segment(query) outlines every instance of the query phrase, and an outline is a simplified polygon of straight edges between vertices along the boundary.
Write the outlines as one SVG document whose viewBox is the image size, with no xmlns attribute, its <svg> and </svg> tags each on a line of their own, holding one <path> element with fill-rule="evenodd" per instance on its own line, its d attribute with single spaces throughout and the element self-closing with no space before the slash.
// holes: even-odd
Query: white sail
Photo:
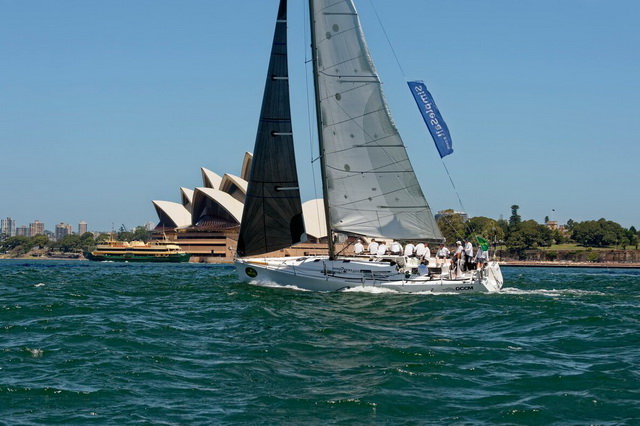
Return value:
<svg viewBox="0 0 640 426">
<path fill-rule="evenodd" d="M 410 163 L 403 142 L 391 117 L 383 94 L 380 81 L 368 51 L 355 7 L 350 0 L 310 0 L 314 41 L 313 54 L 316 61 L 316 87 L 321 144 L 326 183 L 331 228 L 335 231 L 355 234 L 402 239 L 428 239 L 441 240 L 442 237 Z"/>
</svg>

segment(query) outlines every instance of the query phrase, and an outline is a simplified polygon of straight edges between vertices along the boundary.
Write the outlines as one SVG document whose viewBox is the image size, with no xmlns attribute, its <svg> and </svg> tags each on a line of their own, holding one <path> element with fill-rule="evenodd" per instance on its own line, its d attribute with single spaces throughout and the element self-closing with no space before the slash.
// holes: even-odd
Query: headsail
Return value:
<svg viewBox="0 0 640 426">
<path fill-rule="evenodd" d="M 355 8 L 351 0 L 310 0 L 313 45 L 319 127 L 326 193 L 328 200 L 331 229 L 336 231 L 378 237 L 442 240 L 442 236 L 410 163 L 402 140 L 391 117 L 381 88 L 381 84 L 369 53 Z"/>
<path fill-rule="evenodd" d="M 270 61 L 257 134 L 238 243 L 238 255 L 243 256 L 257 255 L 284 248 L 301 241 L 304 233 L 304 228 L 293 141 L 290 109 L 287 54 L 287 0 L 281 0 L 279 8 Z"/>
</svg>

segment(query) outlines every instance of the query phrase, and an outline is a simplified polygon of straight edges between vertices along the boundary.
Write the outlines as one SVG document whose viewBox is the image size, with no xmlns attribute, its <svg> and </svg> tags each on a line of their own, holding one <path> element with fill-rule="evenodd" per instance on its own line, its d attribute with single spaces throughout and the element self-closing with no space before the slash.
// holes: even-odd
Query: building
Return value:
<svg viewBox="0 0 640 426">
<path fill-rule="evenodd" d="M 61 223 L 56 225 L 55 230 L 55 240 L 58 241 L 62 240 L 63 238 L 67 236 L 72 235 L 72 226 L 68 224 Z"/>
<path fill-rule="evenodd" d="M 78 225 L 78 235 L 81 236 L 88 231 L 88 227 L 86 222 L 85 221 L 81 221 Z"/>
<path fill-rule="evenodd" d="M 16 230 L 16 236 L 23 236 L 28 237 L 29 235 L 29 227 L 28 227 L 24 225 L 23 226 L 17 227 Z"/>
<path fill-rule="evenodd" d="M 2 219 L 0 222 L 0 234 L 2 234 L 7 237 L 17 236 L 16 235 L 16 222 L 10 217 L 5 218 L 7 219 Z"/>
<path fill-rule="evenodd" d="M 444 210 L 438 211 L 438 212 L 435 216 L 436 221 L 440 219 L 442 217 L 448 217 L 456 215 L 460 216 L 463 222 L 467 222 L 469 218 L 467 213 L 459 211 L 456 211 L 452 209 L 446 209 L 448 210 Z"/>
<path fill-rule="evenodd" d="M 44 224 L 40 222 L 36 219 L 34 222 L 29 225 L 29 236 L 32 237 L 38 235 L 44 235 Z"/>
<path fill-rule="evenodd" d="M 180 203 L 176 202 L 156 200 L 152 201 L 159 220 L 153 232 L 153 238 L 159 239 L 165 238 L 181 246 L 181 248 L 192 255 L 191 260 L 197 262 L 215 262 L 226 263 L 232 261 L 236 250 L 239 231 L 243 211 L 252 159 L 252 154 L 245 153 L 239 176 L 228 174 L 221 176 L 205 168 L 200 168 L 203 186 L 192 189 L 180 188 Z M 287 249 L 280 250 L 271 254 L 279 256 L 297 256 L 327 253 L 326 237 L 327 233 L 322 200 L 312 200 L 304 203 L 302 207 L 308 241 Z"/>
</svg>

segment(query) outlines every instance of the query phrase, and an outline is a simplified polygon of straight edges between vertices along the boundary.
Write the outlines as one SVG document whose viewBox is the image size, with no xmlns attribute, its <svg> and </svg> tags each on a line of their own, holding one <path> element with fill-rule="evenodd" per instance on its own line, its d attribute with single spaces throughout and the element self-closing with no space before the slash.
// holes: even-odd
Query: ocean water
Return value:
<svg viewBox="0 0 640 426">
<path fill-rule="evenodd" d="M 373 424 L 640 424 L 640 270 L 503 268 L 507 285 L 500 294 L 414 295 L 353 291 L 325 294 L 239 283 L 232 267 L 195 264 L 135 264 L 0 260 L 0 424 Z"/>
</svg>

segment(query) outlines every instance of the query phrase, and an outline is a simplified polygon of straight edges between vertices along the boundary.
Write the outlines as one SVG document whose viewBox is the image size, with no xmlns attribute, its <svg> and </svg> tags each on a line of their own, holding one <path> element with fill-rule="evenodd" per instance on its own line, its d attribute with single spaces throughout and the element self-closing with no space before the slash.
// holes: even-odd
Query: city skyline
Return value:
<svg viewBox="0 0 640 426">
<path fill-rule="evenodd" d="M 151 200 L 180 201 L 179 186 L 193 188 L 199 186 L 198 168 L 227 171 L 227 163 L 253 148 L 277 4 L 276 0 L 251 3 L 251 14 L 237 2 L 214 4 L 197 0 L 186 0 L 178 11 L 172 2 L 142 0 L 138 2 L 81 3 L 69 0 L 22 2 L 0 1 L 0 55 L 6 59 L 0 66 L 0 110 L 0 146 L 15 157 L 0 169 L 0 217 L 11 216 L 21 225 L 37 218 L 47 224 L 89 222 L 95 230 L 131 228 L 157 219 Z M 640 225 L 640 201 L 618 188 L 639 180 L 640 142 L 633 122 L 638 113 L 640 58 L 632 54 L 640 44 L 636 21 L 640 5 L 632 0 L 618 0 L 606 5 L 598 0 L 541 1 L 529 4 L 502 1 L 442 3 L 432 1 L 402 0 L 375 4 L 395 51 L 391 51 L 369 1 L 358 4 L 364 30 L 391 109 L 432 210 L 463 210 L 470 216 L 509 217 L 511 204 L 519 205 L 522 218 L 542 222 L 545 215 L 558 222 L 609 219 L 626 227 Z M 307 18 L 303 17 L 303 2 L 290 2 L 289 24 L 291 85 L 298 164 L 303 202 L 321 196 L 317 163 L 317 148 L 310 138 L 306 93 L 314 90 L 308 84 Z M 451 131 L 454 153 L 444 160 L 464 205 L 459 202 L 394 59 L 395 52 L 408 79 L 424 79 Z"/>
</svg>

